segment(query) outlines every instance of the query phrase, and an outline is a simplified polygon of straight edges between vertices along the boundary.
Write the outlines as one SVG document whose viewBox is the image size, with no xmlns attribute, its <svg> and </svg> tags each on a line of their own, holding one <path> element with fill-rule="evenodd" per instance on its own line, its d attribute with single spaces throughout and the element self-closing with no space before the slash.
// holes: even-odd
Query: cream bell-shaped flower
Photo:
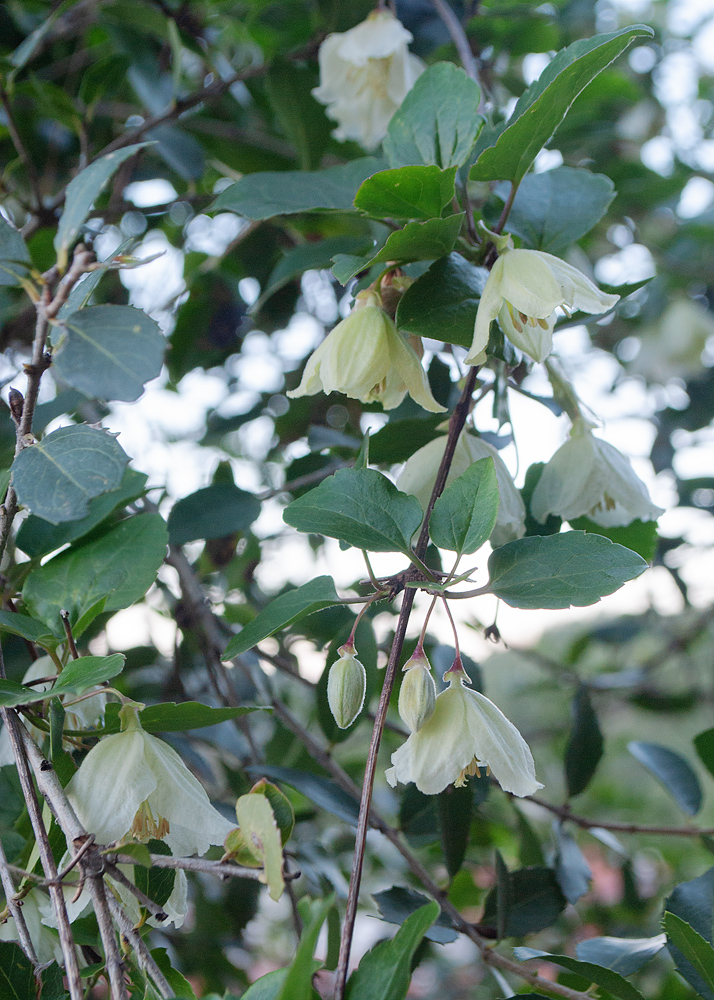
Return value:
<svg viewBox="0 0 714 1000">
<path fill-rule="evenodd" d="M 497 547 L 524 536 L 526 511 L 521 495 L 515 484 L 507 467 L 496 449 L 486 441 L 464 431 L 459 438 L 446 483 L 447 487 L 473 463 L 485 457 L 491 457 L 494 461 L 500 497 L 499 508 L 496 523 L 490 539 L 492 546 Z M 442 457 L 446 446 L 446 436 L 440 436 L 419 449 L 408 459 L 397 480 L 397 486 L 400 491 L 416 496 L 425 511 L 428 504 Z"/>
<path fill-rule="evenodd" d="M 386 135 L 390 120 L 425 67 L 422 61 L 407 51 L 413 36 L 389 11 L 375 11 L 363 22 L 346 32 L 328 35 L 319 50 L 320 85 L 312 91 L 314 97 L 327 107 L 327 115 L 339 124 L 332 134 L 339 140 L 353 139 L 369 150 L 375 148 Z"/>
<path fill-rule="evenodd" d="M 423 794 L 437 794 L 453 783 L 458 787 L 466 783 L 468 776 L 479 775 L 481 767 L 488 768 L 504 790 L 521 797 L 532 794 L 543 785 L 536 780 L 534 761 L 528 745 L 515 727 L 488 698 L 467 686 L 469 680 L 457 658 L 451 669 L 443 675 L 449 686 L 437 696 L 433 714 L 391 757 L 392 765 L 386 772 L 387 781 L 394 787 L 399 783 L 413 782 Z"/>
<path fill-rule="evenodd" d="M 591 424 L 582 417 L 574 421 L 569 440 L 556 452 L 544 468 L 531 500 L 531 511 L 540 524 L 545 522 L 550 513 L 569 521 L 584 516 L 604 527 L 626 526 L 636 519 L 647 521 L 656 520 L 664 511 L 652 503 L 646 487 L 633 470 L 629 460 L 613 446 L 593 435 Z"/>
<path fill-rule="evenodd" d="M 103 738 L 88 754 L 66 788 L 67 795 L 83 825 L 103 844 L 115 843 L 128 836 L 144 841 L 153 838 L 165 841 L 175 856 L 204 854 L 211 845 L 222 845 L 227 835 L 235 826 L 212 806 L 205 791 L 174 750 L 166 743 L 143 730 L 139 721 L 137 704 L 127 704 L 119 712 L 123 728 L 120 733 Z"/>
<path fill-rule="evenodd" d="M 510 238 L 496 237 L 500 255 L 491 270 L 478 306 L 473 341 L 465 363 L 472 365 L 483 363 L 492 321 L 497 318 L 502 330 L 512 343 L 535 361 L 541 362 L 550 354 L 557 307 L 562 308 L 564 312 L 581 311 L 595 315 L 607 312 L 618 302 L 620 296 L 604 293 L 576 268 L 554 256 L 540 251 L 513 248 Z"/>
<path fill-rule="evenodd" d="M 42 965 L 57 961 L 59 965 L 64 966 L 64 960 L 58 936 L 49 929 L 42 919 L 41 907 L 42 897 L 40 890 L 33 889 L 22 899 L 22 912 L 29 935 L 39 962 Z M 10 916 L 5 923 L 0 923 L 0 941 L 19 941 L 20 939 L 14 919 Z M 8 994 L 16 996 L 13 990 Z"/>
<path fill-rule="evenodd" d="M 398 406 L 408 392 L 419 405 L 432 412 L 443 412 L 445 408 L 439 405 L 431 394 L 427 377 L 416 352 L 397 330 L 395 324 L 380 306 L 380 298 L 375 292 L 366 291 L 358 293 L 353 311 L 334 328 L 308 360 L 299 387 L 287 393 L 290 398 L 336 391 L 365 402 L 378 401 L 388 410 Z"/>
</svg>

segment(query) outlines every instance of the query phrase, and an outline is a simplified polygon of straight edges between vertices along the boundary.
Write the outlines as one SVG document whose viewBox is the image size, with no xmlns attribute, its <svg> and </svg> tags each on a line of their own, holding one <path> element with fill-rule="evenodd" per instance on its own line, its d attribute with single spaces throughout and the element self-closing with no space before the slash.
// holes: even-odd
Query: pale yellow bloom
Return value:
<svg viewBox="0 0 714 1000">
<path fill-rule="evenodd" d="M 367 149 L 374 149 L 386 134 L 390 120 L 425 67 L 421 60 L 408 52 L 408 44 L 413 37 L 388 10 L 375 11 L 363 22 L 346 32 L 329 35 L 319 49 L 320 85 L 312 91 L 316 99 L 327 106 L 327 115 L 339 123 L 333 134 L 339 140 L 354 139 Z"/>
<path fill-rule="evenodd" d="M 359 293 L 353 311 L 334 328 L 308 360 L 299 387 L 287 393 L 290 398 L 336 391 L 365 402 L 379 401 L 385 409 L 392 409 L 400 404 L 408 392 L 419 405 L 432 412 L 443 412 L 445 408 L 438 404 L 432 395 L 426 374 L 416 353 L 399 332 L 390 317 L 381 309 L 379 295 L 366 291 Z"/>
<path fill-rule="evenodd" d="M 478 306 L 473 341 L 465 363 L 473 365 L 483 363 L 492 321 L 497 318 L 502 330 L 512 343 L 535 361 L 543 361 L 551 351 L 556 312 L 560 306 L 565 312 L 582 311 L 595 315 L 605 313 L 614 307 L 620 297 L 602 292 L 575 267 L 546 252 L 513 248 L 510 239 L 499 238 L 503 248 L 490 273 Z"/>
<path fill-rule="evenodd" d="M 545 522 L 549 514 L 555 514 L 565 520 L 572 520 L 584 515 L 601 526 L 624 526 L 636 519 L 644 521 L 656 520 L 664 511 L 652 503 L 646 487 L 633 470 L 629 460 L 613 446 L 593 435 L 591 426 L 583 417 L 574 421 L 569 440 L 556 452 L 544 468 L 531 500 L 531 509 L 534 517 L 541 523 Z"/>
<path fill-rule="evenodd" d="M 437 696 L 433 713 L 418 731 L 412 733 L 404 744 L 391 755 L 392 767 L 385 772 L 389 784 L 414 782 L 419 790 L 426 794 L 437 794 L 453 783 L 458 786 L 466 783 L 468 776 L 480 773 L 479 768 L 488 768 L 504 790 L 519 796 L 531 795 L 542 786 L 536 779 L 533 757 L 527 744 L 516 728 L 487 697 L 466 686 L 468 679 L 464 672 L 453 668 L 444 675 L 450 686 Z"/>
</svg>

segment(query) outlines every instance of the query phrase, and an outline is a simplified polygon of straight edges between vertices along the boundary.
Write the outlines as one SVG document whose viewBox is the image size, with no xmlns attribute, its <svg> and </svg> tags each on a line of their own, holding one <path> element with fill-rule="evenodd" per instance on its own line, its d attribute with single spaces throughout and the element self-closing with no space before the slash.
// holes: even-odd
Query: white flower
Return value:
<svg viewBox="0 0 714 1000">
<path fill-rule="evenodd" d="M 63 702 L 75 702 L 66 707 L 64 729 L 76 730 L 93 727 L 99 723 L 103 716 L 108 697 L 102 688 L 98 686 L 96 694 L 78 701 L 74 701 L 75 696 L 71 695 L 64 696 Z M 35 660 L 24 674 L 21 682 L 26 683 L 45 677 L 55 677 L 58 668 L 50 656 L 42 656 Z M 0 730 L 0 766 L 14 765 L 15 761 L 8 734 L 3 726 Z M 41 744 L 47 734 L 26 722 L 29 733 Z M 43 692 L 49 690 L 52 681 L 33 685 L 34 690 Z"/>
<path fill-rule="evenodd" d="M 457 443 L 452 464 L 446 483 L 447 487 L 474 462 L 489 456 L 494 461 L 500 497 L 498 516 L 490 540 L 494 548 L 523 536 L 525 532 L 525 508 L 520 492 L 516 487 L 506 465 L 496 449 L 484 440 L 463 431 Z M 442 457 L 446 446 L 446 436 L 432 440 L 409 458 L 397 480 L 397 488 L 403 492 L 416 496 L 425 511 L 428 504 Z"/>
<path fill-rule="evenodd" d="M 389 11 L 377 11 L 360 24 L 346 32 L 329 35 L 319 49 L 320 86 L 311 91 L 316 99 L 327 106 L 327 113 L 339 126 L 332 134 L 339 140 L 354 139 L 367 149 L 374 149 L 386 134 L 390 120 L 425 67 L 422 61 L 408 52 L 408 43 L 413 39 L 411 34 Z"/>
<path fill-rule="evenodd" d="M 400 404 L 408 392 L 419 405 L 433 412 L 445 411 L 432 396 L 426 374 L 415 351 L 399 333 L 390 317 L 381 309 L 379 296 L 373 292 L 360 292 L 351 314 L 334 328 L 308 360 L 299 387 L 286 394 L 292 398 L 323 392 L 338 391 L 364 402 L 379 401 L 385 409 L 392 409 Z"/>
<path fill-rule="evenodd" d="M 419 790 L 426 794 L 437 794 L 453 783 L 457 786 L 465 785 L 468 775 L 480 774 L 479 767 L 488 767 L 503 789 L 518 796 L 530 795 L 542 786 L 536 779 L 534 761 L 528 746 L 516 728 L 487 697 L 464 685 L 469 680 L 457 662 L 444 676 L 450 686 L 437 696 L 433 714 L 418 731 L 411 734 L 405 743 L 391 755 L 392 767 L 385 772 L 389 784 L 414 782 Z"/>
<path fill-rule="evenodd" d="M 66 792 L 81 822 L 100 844 L 110 844 L 129 836 L 140 840 L 157 839 L 164 840 L 176 856 L 204 854 L 211 844 L 222 845 L 228 833 L 235 827 L 212 806 L 204 789 L 172 748 L 140 727 L 136 706 L 126 705 L 120 712 L 124 731 L 104 738 L 91 750 L 68 785 Z"/>
<path fill-rule="evenodd" d="M 629 525 L 635 519 L 646 521 L 654 520 L 664 511 L 652 503 L 645 486 L 635 473 L 628 459 L 613 446 L 595 437 L 592 433 L 591 425 L 583 418 L 577 418 L 573 425 L 570 438 L 553 456 L 545 467 L 532 496 L 531 509 L 534 517 L 543 524 L 551 513 L 569 521 L 584 515 L 601 526 L 609 527 Z"/>
<path fill-rule="evenodd" d="M 512 248 L 511 239 L 497 238 L 505 244 L 490 273 L 478 306 L 473 341 L 465 363 L 474 365 L 483 363 L 492 321 L 497 317 L 503 331 L 512 343 L 535 361 L 543 361 L 552 350 L 552 335 L 558 306 L 565 311 L 578 310 L 593 314 L 602 314 L 613 308 L 620 296 L 603 293 L 577 269 L 552 255 L 539 251 Z"/>
<path fill-rule="evenodd" d="M 708 341 L 714 337 L 714 318 L 711 312 L 697 302 L 680 297 L 669 304 L 655 325 L 638 331 L 641 347 L 633 362 L 627 366 L 630 371 L 640 374 L 651 381 L 665 383 L 674 378 L 689 378 L 702 372 L 702 353 Z"/>
<path fill-rule="evenodd" d="M 49 929 L 42 921 L 41 906 L 43 899 L 39 890 L 32 890 L 22 901 L 21 909 L 29 935 L 39 961 L 42 965 L 57 961 L 59 965 L 64 965 L 64 960 L 58 936 Z M 0 923 L 0 941 L 19 941 L 19 936 L 14 919 L 10 916 L 5 923 Z"/>
</svg>

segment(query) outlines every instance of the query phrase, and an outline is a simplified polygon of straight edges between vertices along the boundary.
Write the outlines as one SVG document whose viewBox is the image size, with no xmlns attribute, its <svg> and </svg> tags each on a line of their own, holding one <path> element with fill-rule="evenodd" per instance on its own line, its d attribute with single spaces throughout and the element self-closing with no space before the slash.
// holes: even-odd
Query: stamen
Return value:
<svg viewBox="0 0 714 1000">
<path fill-rule="evenodd" d="M 163 840 L 171 830 L 168 820 L 163 817 L 155 817 L 151 808 L 148 804 L 148 800 L 144 800 L 139 807 L 134 818 L 130 832 L 133 837 L 138 840 L 154 839 Z"/>
<path fill-rule="evenodd" d="M 549 326 L 547 320 L 540 318 L 536 321 L 540 327 L 545 330 L 548 330 Z"/>
</svg>

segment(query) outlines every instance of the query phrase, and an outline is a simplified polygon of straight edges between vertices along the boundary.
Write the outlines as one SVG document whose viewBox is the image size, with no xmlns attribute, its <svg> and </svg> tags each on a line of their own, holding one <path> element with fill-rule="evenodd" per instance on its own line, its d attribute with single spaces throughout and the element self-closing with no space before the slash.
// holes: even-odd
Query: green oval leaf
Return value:
<svg viewBox="0 0 714 1000">
<path fill-rule="evenodd" d="M 403 295 L 397 308 L 396 323 L 400 330 L 469 348 L 473 340 L 476 314 L 488 273 L 485 268 L 475 266 L 464 259 L 460 254 L 453 252 L 432 264 L 426 273 L 416 280 Z"/>
<path fill-rule="evenodd" d="M 587 606 L 614 592 L 625 582 L 638 576 L 647 568 L 647 563 L 633 551 L 611 542 L 603 536 L 576 531 L 570 531 L 560 534 L 526 537 L 506 544 L 495 550 L 489 558 L 489 591 L 513 607 L 528 609 L 554 609 Z"/>
<path fill-rule="evenodd" d="M 135 401 L 143 392 L 145 383 L 160 373 L 166 343 L 157 323 L 141 310 L 129 306 L 111 305 L 97 305 L 79 310 L 63 321 L 65 332 L 53 357 L 53 365 L 61 379 L 68 385 L 90 397 L 108 400 Z"/>
<path fill-rule="evenodd" d="M 0 216 L 0 286 L 13 286 L 19 284 L 20 280 L 24 278 L 32 265 L 29 252 L 22 236 L 4 217 Z"/>
<path fill-rule="evenodd" d="M 514 949 L 515 956 L 522 961 L 526 961 L 532 958 L 541 958 L 558 965 L 601 987 L 618 1000 L 644 1000 L 643 996 L 635 987 L 616 972 L 588 962 L 584 962 L 562 955 L 553 955 L 539 950 L 526 947 L 518 947 Z"/>
<path fill-rule="evenodd" d="M 628 744 L 628 751 L 655 776 L 659 779 L 681 808 L 690 815 L 695 815 L 702 806 L 702 790 L 698 777 L 687 760 L 679 754 L 659 744 L 634 741 Z"/>
<path fill-rule="evenodd" d="M 58 429 L 20 452 L 12 463 L 12 482 L 20 502 L 38 516 L 54 524 L 81 519 L 88 513 L 90 499 L 119 487 L 129 460 L 114 436 L 83 424 Z"/>
<path fill-rule="evenodd" d="M 675 914 L 670 912 L 665 912 L 663 921 L 663 925 L 668 938 L 676 951 L 680 952 L 697 973 L 696 977 L 690 978 L 685 967 L 684 976 L 701 995 L 714 995 L 714 947 L 685 921 Z M 706 988 L 706 994 L 701 988 L 702 982 Z"/>
<path fill-rule="evenodd" d="M 565 774 L 569 797 L 583 792 L 592 778 L 603 754 L 604 742 L 601 730 L 586 686 L 581 685 L 575 695 L 572 704 L 573 722 L 565 752 Z"/>
<path fill-rule="evenodd" d="M 662 950 L 666 943 L 666 936 L 661 934 L 650 938 L 629 938 L 601 937 L 587 939 L 576 944 L 576 954 L 579 960 L 603 966 L 626 976 L 636 972 Z"/>
<path fill-rule="evenodd" d="M 445 490 L 435 503 L 429 525 L 431 539 L 438 547 L 461 554 L 475 552 L 487 541 L 495 525 L 499 507 L 499 492 L 495 466 L 492 458 L 488 457 L 474 463 Z"/>
<path fill-rule="evenodd" d="M 416 165 L 378 172 L 363 182 L 354 199 L 355 207 L 379 219 L 387 218 L 404 219 L 428 219 L 441 216 L 442 210 L 453 200 L 455 193 L 454 183 L 456 167 L 444 171 L 434 165 Z"/>
<path fill-rule="evenodd" d="M 215 484 L 200 490 L 178 501 L 171 510 L 168 520 L 169 543 L 173 545 L 182 545 L 193 540 L 221 538 L 248 528 L 259 515 L 261 510 L 261 503 L 254 495 L 228 483 Z"/>
</svg>

